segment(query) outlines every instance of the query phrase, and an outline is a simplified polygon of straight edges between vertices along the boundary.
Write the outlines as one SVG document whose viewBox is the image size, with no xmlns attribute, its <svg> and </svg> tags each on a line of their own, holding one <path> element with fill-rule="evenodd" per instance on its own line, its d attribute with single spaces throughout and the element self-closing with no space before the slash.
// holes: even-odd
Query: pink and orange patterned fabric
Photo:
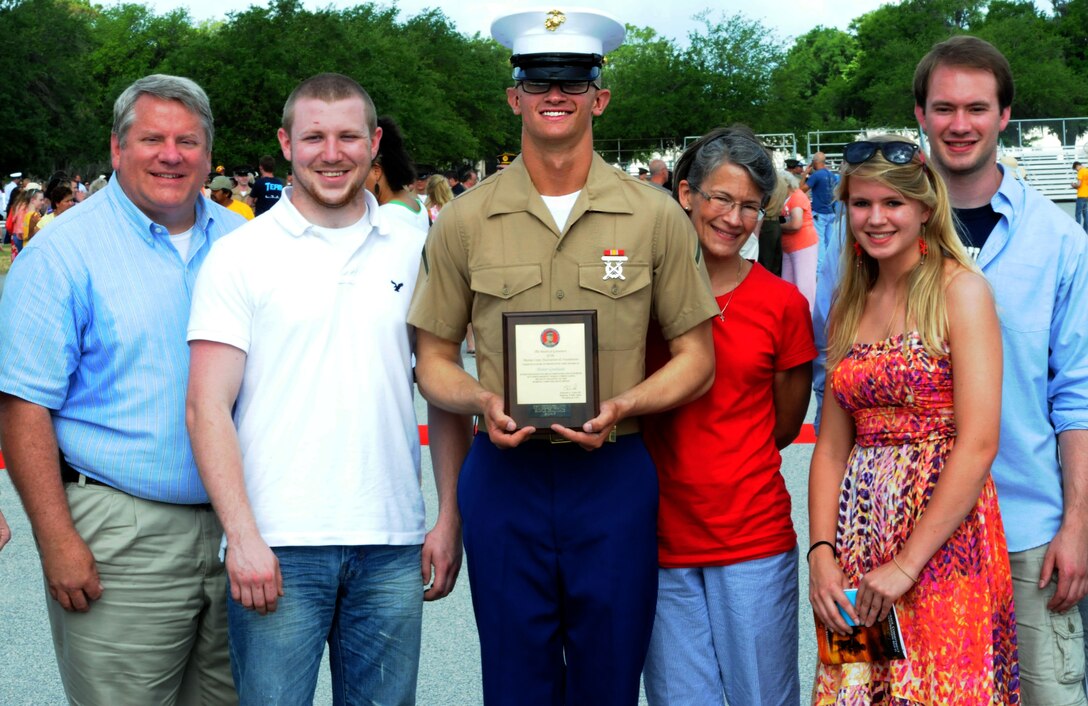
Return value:
<svg viewBox="0 0 1088 706">
<path fill-rule="evenodd" d="M 1019 679 L 1012 586 L 1004 532 L 993 482 L 989 478 L 974 508 L 922 571 L 917 584 L 896 603 L 908 659 L 834 666 L 819 665 L 813 695 L 813 704 L 965 705 L 1019 704 Z M 951 361 L 947 354 L 935 357 L 926 352 L 917 333 L 870 344 L 856 344 L 829 377 L 837 403 L 853 415 L 857 438 L 841 486 L 836 544 L 840 565 L 854 586 L 864 574 L 891 560 L 909 536 L 925 509 L 955 441 Z"/>
</svg>

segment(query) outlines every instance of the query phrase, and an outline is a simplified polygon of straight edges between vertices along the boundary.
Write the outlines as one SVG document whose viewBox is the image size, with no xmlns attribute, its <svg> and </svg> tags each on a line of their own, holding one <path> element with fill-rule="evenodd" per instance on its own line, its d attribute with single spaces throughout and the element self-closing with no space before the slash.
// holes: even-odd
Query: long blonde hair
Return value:
<svg viewBox="0 0 1088 706">
<path fill-rule="evenodd" d="M 942 178 L 924 163 L 924 154 L 919 151 L 909 163 L 902 165 L 891 164 L 878 149 L 871 159 L 859 164 L 842 163 L 842 180 L 837 188 L 837 198 L 845 204 L 848 213 L 851 178 L 874 181 L 899 193 L 903 198 L 920 202 L 932 212 L 920 230 L 928 253 L 909 275 L 905 317 L 908 326 L 917 329 L 926 352 L 934 356 L 944 354 L 948 331 L 944 271 L 944 259 L 950 258 L 969 271 L 980 273 L 955 229 L 947 188 Z M 878 263 L 858 246 L 847 214 L 846 236 L 841 256 L 841 275 L 830 309 L 828 339 L 828 369 L 844 358 L 854 343 L 869 292 L 877 281 Z M 868 138 L 871 142 L 914 142 L 908 138 L 897 135 L 881 135 Z"/>
<path fill-rule="evenodd" d="M 440 209 L 453 200 L 454 196 L 447 180 L 443 174 L 434 174 L 428 179 L 425 190 L 428 201 L 428 206 L 432 206 L 437 205 Z"/>
</svg>

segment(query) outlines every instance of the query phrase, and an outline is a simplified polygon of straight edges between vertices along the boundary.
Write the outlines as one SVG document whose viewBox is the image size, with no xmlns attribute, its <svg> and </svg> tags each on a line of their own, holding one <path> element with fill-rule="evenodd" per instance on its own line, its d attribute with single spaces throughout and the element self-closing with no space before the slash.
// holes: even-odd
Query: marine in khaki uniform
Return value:
<svg viewBox="0 0 1088 706">
<path fill-rule="evenodd" d="M 458 492 L 483 664 L 484 695 L 486 704 L 637 704 L 640 674 L 652 625 L 656 596 L 656 473 L 638 433 L 638 417 L 686 402 L 702 394 L 713 381 L 713 356 L 709 319 L 717 314 L 690 221 L 668 195 L 609 166 L 592 151 L 592 118 L 604 112 L 612 95 L 599 84 L 603 54 L 623 42 L 623 25 L 600 12 L 517 12 L 494 21 L 492 35 L 512 49 L 515 86 L 506 90 L 508 103 L 522 121 L 522 154 L 509 167 L 449 204 L 432 230 L 409 320 L 418 329 L 417 378 L 425 398 L 446 410 L 479 415 L 481 426 L 462 471 Z M 523 427 L 503 412 L 502 312 L 596 309 L 599 328 L 600 414 L 579 429 Z M 645 379 L 645 336 L 651 317 L 659 322 L 673 354 L 669 364 Z M 461 369 L 459 343 L 469 322 L 476 331 L 479 383 Z"/>
</svg>

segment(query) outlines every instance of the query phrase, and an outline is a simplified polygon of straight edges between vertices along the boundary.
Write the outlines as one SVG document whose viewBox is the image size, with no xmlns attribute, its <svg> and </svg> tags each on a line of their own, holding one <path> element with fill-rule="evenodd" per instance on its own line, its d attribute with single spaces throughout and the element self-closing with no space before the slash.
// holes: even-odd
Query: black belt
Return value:
<svg viewBox="0 0 1088 706">
<path fill-rule="evenodd" d="M 632 434 L 636 434 L 640 432 L 640 423 L 638 418 L 627 418 L 619 422 L 610 432 L 605 442 L 615 442 L 619 436 L 624 436 Z M 564 437 L 556 433 L 550 429 L 538 429 L 535 433 L 530 436 L 528 440 L 537 441 L 545 441 L 555 444 L 573 443 Z"/>
<path fill-rule="evenodd" d="M 80 472 L 75 469 L 61 455 L 60 462 L 61 481 L 66 484 L 73 483 L 79 483 L 82 476 L 86 484 L 113 488 L 109 484 L 105 483 Z"/>
<path fill-rule="evenodd" d="M 61 454 L 60 461 L 60 473 L 62 482 L 66 484 L 78 484 L 82 478 L 87 485 L 95 485 L 110 488 L 119 492 L 124 492 L 102 481 L 98 480 L 80 472 L 70 465 Z M 209 511 L 213 509 L 211 503 L 186 504 L 178 503 L 162 503 Z"/>
</svg>

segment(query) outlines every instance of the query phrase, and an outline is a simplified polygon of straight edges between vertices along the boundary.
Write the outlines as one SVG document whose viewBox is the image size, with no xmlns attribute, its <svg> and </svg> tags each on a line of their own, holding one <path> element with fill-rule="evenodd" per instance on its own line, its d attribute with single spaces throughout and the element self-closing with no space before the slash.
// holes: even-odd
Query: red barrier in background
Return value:
<svg viewBox="0 0 1088 706">
<path fill-rule="evenodd" d="M 812 424 L 804 424 L 797 438 L 794 443 L 801 444 L 811 444 L 815 443 L 816 437 Z M 419 425 L 419 431 L 420 439 L 422 445 L 428 445 L 429 439 L 427 425 Z"/>
<path fill-rule="evenodd" d="M 812 424 L 804 424 L 797 440 L 793 443 L 802 444 L 811 444 L 815 442 L 816 438 Z M 420 440 L 422 445 L 428 445 L 429 441 L 428 427 L 425 425 L 419 425 L 419 432 Z M 2 452 L 0 452 L 0 469 L 6 468 Z"/>
</svg>

